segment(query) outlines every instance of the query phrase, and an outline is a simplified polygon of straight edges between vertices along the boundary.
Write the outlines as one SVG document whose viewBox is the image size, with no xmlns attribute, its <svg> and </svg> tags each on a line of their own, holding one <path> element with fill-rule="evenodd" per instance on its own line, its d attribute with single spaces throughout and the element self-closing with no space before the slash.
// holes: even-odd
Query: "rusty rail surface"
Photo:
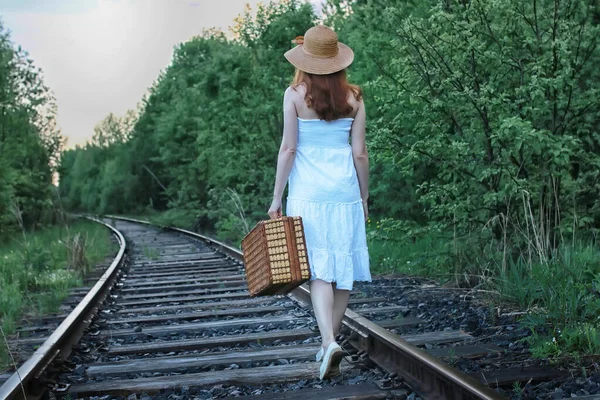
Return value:
<svg viewBox="0 0 600 400">
<path fill-rule="evenodd" d="M 357 345 L 364 350 L 372 361 L 388 372 L 395 373 L 403 378 L 411 387 L 425 399 L 446 400 L 471 400 L 475 399 L 494 400 L 501 400 L 506 398 L 482 383 L 410 344 L 399 336 L 377 325 L 371 321 L 348 309 L 344 317 L 344 324 L 357 334 L 359 338 Z M 243 256 L 241 251 L 207 236 L 179 228 L 171 227 L 160 227 L 162 228 L 183 233 L 201 240 L 236 260 L 243 262 Z M 289 296 L 293 299 L 310 304 L 310 293 L 307 285 L 302 285 L 291 292 Z M 149 222 L 126 217 L 106 216 L 110 218 L 159 227 Z"/>
<path fill-rule="evenodd" d="M 95 218 L 86 217 L 91 220 L 102 224 L 109 228 L 117 238 L 120 246 L 119 251 L 111 264 L 97 282 L 82 300 L 70 313 L 50 336 L 33 354 L 0 388 L 0 399 L 33 398 L 40 397 L 47 388 L 43 379 L 43 373 L 53 360 L 59 358 L 65 360 L 71 352 L 72 347 L 81 337 L 84 331 L 90 324 L 93 316 L 97 313 L 98 307 L 106 297 L 114 284 L 123 261 L 126 248 L 126 242 L 122 234 L 113 227 Z"/>
</svg>

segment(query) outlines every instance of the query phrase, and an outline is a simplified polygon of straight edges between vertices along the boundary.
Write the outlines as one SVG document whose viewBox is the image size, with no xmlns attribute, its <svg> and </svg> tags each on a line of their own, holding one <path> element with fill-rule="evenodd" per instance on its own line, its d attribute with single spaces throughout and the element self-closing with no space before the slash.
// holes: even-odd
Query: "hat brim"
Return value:
<svg viewBox="0 0 600 400">
<path fill-rule="evenodd" d="M 298 69 L 305 72 L 318 75 L 322 75 L 331 74 L 343 70 L 352 64 L 354 57 L 353 51 L 346 45 L 342 43 L 338 43 L 338 54 L 334 57 L 323 58 L 313 56 L 303 51 L 302 45 L 299 45 L 288 51 L 284 55 L 287 60 Z"/>
</svg>

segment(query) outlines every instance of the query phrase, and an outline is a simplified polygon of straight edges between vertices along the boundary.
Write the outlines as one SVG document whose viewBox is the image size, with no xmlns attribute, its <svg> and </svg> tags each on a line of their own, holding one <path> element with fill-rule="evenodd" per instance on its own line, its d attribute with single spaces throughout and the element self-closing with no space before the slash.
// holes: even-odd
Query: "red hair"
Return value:
<svg viewBox="0 0 600 400">
<path fill-rule="evenodd" d="M 308 107 L 313 109 L 317 114 L 320 119 L 330 121 L 345 117 L 351 114 L 354 109 L 348 101 L 348 95 L 350 91 L 359 102 L 362 97 L 362 90 L 357 86 L 348 83 L 345 69 L 331 74 L 321 75 L 311 74 L 297 69 L 293 82 L 294 89 L 303 82 L 306 86 L 306 90 L 305 101 Z"/>
</svg>

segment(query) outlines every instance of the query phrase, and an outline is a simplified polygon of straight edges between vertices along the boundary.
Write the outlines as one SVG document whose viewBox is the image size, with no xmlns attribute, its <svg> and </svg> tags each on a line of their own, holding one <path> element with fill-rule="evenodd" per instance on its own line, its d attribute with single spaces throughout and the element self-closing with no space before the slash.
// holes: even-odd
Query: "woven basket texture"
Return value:
<svg viewBox="0 0 600 400">
<path fill-rule="evenodd" d="M 251 296 L 285 294 L 308 280 L 310 276 L 309 264 L 307 254 L 303 227 L 301 217 L 283 217 L 277 219 L 259 222 L 253 230 L 242 240 L 242 244 L 248 288 Z"/>
</svg>

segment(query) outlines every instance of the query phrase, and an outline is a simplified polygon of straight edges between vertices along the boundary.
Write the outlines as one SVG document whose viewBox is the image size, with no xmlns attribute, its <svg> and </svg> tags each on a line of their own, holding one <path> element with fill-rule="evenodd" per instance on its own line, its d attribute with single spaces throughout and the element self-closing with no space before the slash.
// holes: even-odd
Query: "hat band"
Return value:
<svg viewBox="0 0 600 400">
<path fill-rule="evenodd" d="M 314 58 L 323 59 L 327 59 L 336 57 L 339 53 L 339 46 L 336 45 L 335 52 L 335 54 L 331 55 L 318 55 L 311 53 L 310 52 L 306 50 L 305 45 L 302 45 L 300 46 L 304 54 L 305 54 L 310 57 Z"/>
</svg>

